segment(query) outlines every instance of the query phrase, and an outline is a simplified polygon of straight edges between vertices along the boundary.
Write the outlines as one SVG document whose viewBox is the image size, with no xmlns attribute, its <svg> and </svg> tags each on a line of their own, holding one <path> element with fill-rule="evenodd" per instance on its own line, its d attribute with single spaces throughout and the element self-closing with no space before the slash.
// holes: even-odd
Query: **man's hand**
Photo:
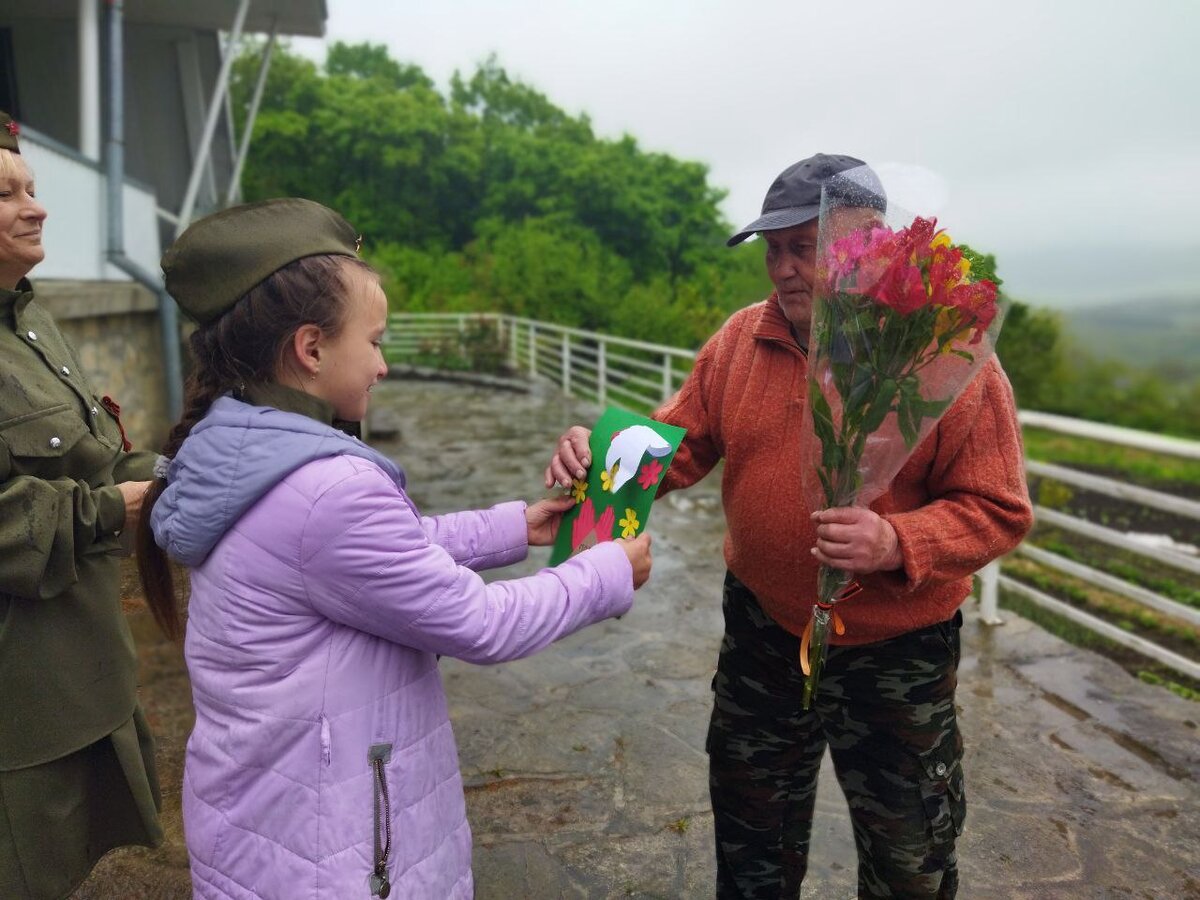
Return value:
<svg viewBox="0 0 1200 900">
<path fill-rule="evenodd" d="M 850 572 L 862 574 L 899 569 L 904 565 L 896 534 L 890 523 L 869 509 L 850 507 L 839 507 L 812 513 L 811 519 L 816 526 L 817 542 L 812 551 L 814 557 L 821 563 Z"/>
<path fill-rule="evenodd" d="M 590 430 L 582 426 L 572 426 L 560 437 L 556 452 L 545 471 L 545 487 L 549 489 L 556 485 L 565 488 L 570 488 L 572 479 L 583 480 L 591 463 L 589 443 Z"/>
<path fill-rule="evenodd" d="M 525 512 L 528 528 L 528 545 L 533 546 L 548 546 L 554 543 L 563 515 L 576 504 L 570 495 L 541 500 L 527 506 Z"/>
</svg>

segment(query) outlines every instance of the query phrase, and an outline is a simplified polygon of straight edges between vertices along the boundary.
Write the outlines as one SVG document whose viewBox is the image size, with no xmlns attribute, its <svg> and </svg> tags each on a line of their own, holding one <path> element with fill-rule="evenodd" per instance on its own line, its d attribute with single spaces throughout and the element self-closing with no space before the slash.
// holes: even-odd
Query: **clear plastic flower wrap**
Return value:
<svg viewBox="0 0 1200 900">
<path fill-rule="evenodd" d="M 933 217 L 914 216 L 883 201 L 884 192 L 874 172 L 866 166 L 833 176 L 822 190 L 809 355 L 808 400 L 801 438 L 802 474 L 808 508 L 866 507 L 887 489 L 910 455 L 992 355 L 1002 320 L 991 258 L 954 243 Z M 806 675 L 803 703 L 809 708 L 819 683 L 831 631 L 845 633 L 836 605 L 851 598 L 858 588 L 850 572 L 821 565 L 812 617 L 801 641 L 801 664 Z"/>
</svg>

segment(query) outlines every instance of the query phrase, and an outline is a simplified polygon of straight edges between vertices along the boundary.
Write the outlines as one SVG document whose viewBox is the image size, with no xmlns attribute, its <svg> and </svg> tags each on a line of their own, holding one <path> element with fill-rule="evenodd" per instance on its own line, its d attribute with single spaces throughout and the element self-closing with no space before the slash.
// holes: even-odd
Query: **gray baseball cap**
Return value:
<svg viewBox="0 0 1200 900">
<path fill-rule="evenodd" d="M 737 245 L 755 233 L 792 227 L 816 218 L 820 210 L 822 185 L 836 174 L 858 169 L 853 178 L 839 180 L 839 192 L 845 194 L 841 199 L 842 205 L 865 206 L 886 212 L 886 194 L 874 172 L 861 160 L 850 156 L 819 153 L 787 167 L 773 182 L 764 199 L 761 216 L 727 239 L 727 246 Z"/>
</svg>

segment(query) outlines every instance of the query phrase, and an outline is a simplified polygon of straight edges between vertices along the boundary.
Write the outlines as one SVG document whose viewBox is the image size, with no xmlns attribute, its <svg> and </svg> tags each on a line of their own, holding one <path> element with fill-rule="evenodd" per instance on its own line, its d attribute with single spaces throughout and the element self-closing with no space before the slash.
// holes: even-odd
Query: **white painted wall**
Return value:
<svg viewBox="0 0 1200 900">
<path fill-rule="evenodd" d="M 34 278 L 131 281 L 125 272 L 107 263 L 105 178 L 100 170 L 56 149 L 48 142 L 39 142 L 32 129 L 25 128 L 21 136 L 22 153 L 34 171 L 38 197 L 49 213 L 43 236 L 46 258 L 32 273 Z M 154 195 L 142 187 L 126 183 L 123 194 L 125 254 L 151 273 L 158 273 L 161 253 Z"/>
</svg>

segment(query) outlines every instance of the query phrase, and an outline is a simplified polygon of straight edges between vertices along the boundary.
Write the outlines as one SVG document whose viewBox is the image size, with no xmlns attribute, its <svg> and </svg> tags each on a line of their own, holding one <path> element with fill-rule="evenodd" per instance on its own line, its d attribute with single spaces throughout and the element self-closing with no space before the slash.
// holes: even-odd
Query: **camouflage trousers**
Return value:
<svg viewBox="0 0 1200 900">
<path fill-rule="evenodd" d="M 726 627 L 713 687 L 715 700 L 707 741 L 718 869 L 717 900 L 795 900 L 806 871 L 819 768 L 827 745 L 850 812 L 858 857 L 858 896 L 869 898 L 953 898 L 958 888 L 955 839 L 961 833 L 965 809 L 961 764 L 962 744 L 954 708 L 961 614 L 950 621 L 871 645 L 830 648 L 817 695 L 809 711 L 800 708 L 804 677 L 799 666 L 799 640 L 766 616 L 751 592 L 730 574 L 726 579 L 723 604 Z"/>
</svg>

